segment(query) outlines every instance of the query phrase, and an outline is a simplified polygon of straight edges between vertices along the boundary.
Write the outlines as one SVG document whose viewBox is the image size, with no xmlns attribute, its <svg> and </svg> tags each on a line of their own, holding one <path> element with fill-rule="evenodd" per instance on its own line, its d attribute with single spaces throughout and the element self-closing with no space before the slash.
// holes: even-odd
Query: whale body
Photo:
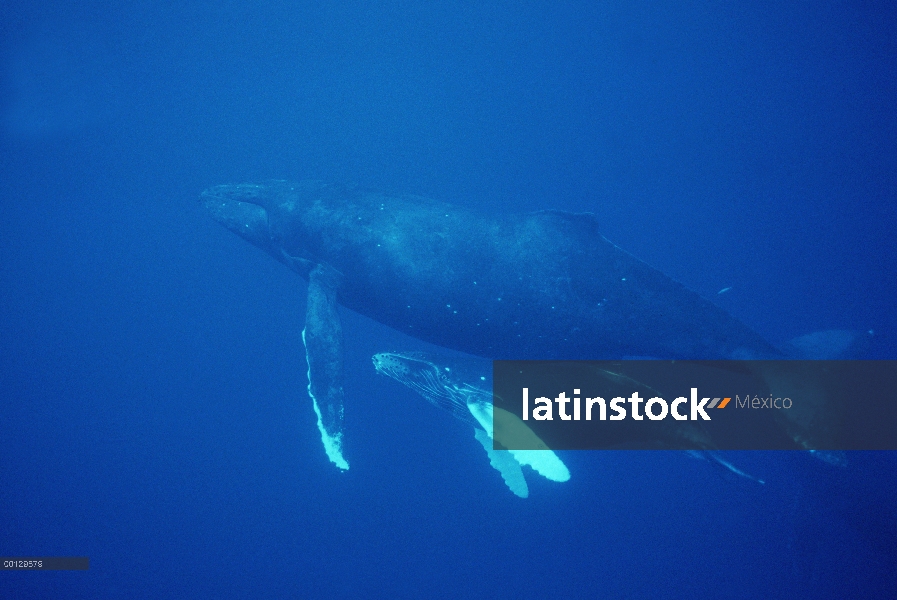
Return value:
<svg viewBox="0 0 897 600">
<path fill-rule="evenodd" d="M 459 206 L 415 196 L 393 196 L 316 182 L 219 185 L 203 192 L 203 202 L 217 220 L 305 277 L 320 264 L 339 279 L 337 297 L 341 305 L 426 342 L 480 356 L 505 359 L 610 359 L 631 356 L 684 359 L 775 358 L 782 354 L 753 330 L 712 303 L 603 238 L 594 215 L 546 211 L 524 214 L 483 214 Z"/>
</svg>

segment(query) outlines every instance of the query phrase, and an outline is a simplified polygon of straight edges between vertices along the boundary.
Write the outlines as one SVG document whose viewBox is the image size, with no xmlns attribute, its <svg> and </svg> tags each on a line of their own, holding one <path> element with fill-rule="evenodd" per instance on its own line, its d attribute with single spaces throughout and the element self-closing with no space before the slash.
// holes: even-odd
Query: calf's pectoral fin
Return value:
<svg viewBox="0 0 897 600">
<path fill-rule="evenodd" d="M 340 469 L 347 470 L 349 466 L 342 452 L 343 405 L 344 393 L 342 385 L 342 333 L 337 304 L 338 273 L 324 265 L 317 265 L 310 271 L 305 326 L 302 332 L 302 339 L 305 346 L 308 365 L 308 390 L 317 419 L 317 423 L 328 458 Z"/>
<path fill-rule="evenodd" d="M 529 494 L 528 487 L 523 474 L 520 463 L 506 450 L 493 450 L 493 441 L 486 431 L 476 427 L 474 431 L 475 437 L 481 444 L 487 453 L 491 466 L 497 470 L 510 490 L 519 497 L 527 498 Z"/>
<path fill-rule="evenodd" d="M 468 402 L 467 407 L 471 414 L 479 423 L 488 437 L 509 450 L 495 452 L 508 452 L 518 464 L 528 466 L 547 479 L 558 482 L 567 482 L 570 478 L 570 472 L 562 461 L 519 417 L 488 402 L 473 400 Z M 493 463 L 496 469 L 502 470 Z"/>
</svg>

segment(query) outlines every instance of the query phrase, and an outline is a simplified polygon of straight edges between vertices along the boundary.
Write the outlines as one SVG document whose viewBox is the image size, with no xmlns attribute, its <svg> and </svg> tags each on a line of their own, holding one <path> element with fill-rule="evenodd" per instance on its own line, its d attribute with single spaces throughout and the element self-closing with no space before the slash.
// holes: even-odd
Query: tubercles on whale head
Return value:
<svg viewBox="0 0 897 600">
<path fill-rule="evenodd" d="M 285 243 L 289 233 L 293 213 L 298 209 L 303 197 L 312 195 L 321 186 L 315 182 L 294 183 L 280 180 L 272 180 L 257 184 L 252 183 L 220 185 L 209 188 L 201 194 L 201 202 L 210 213 L 215 220 L 253 244 L 271 253 L 280 260 L 281 249 L 294 250 Z"/>
</svg>

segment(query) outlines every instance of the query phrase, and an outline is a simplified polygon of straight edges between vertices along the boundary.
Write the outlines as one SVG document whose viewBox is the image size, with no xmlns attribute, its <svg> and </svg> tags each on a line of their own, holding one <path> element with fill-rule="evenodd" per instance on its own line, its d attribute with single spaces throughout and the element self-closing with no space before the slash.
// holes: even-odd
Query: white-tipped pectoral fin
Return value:
<svg viewBox="0 0 897 600">
<path fill-rule="evenodd" d="M 559 482 L 567 482 L 570 478 L 570 473 L 567 467 L 555 453 L 547 448 L 543 450 L 511 450 L 509 451 L 520 464 L 529 466 L 542 476 L 552 481 Z"/>
<path fill-rule="evenodd" d="M 475 427 L 474 432 L 475 438 L 481 443 L 489 458 L 491 466 L 497 470 L 501 475 L 508 488 L 517 496 L 523 498 L 527 498 L 529 494 L 527 485 L 520 465 L 509 451 L 500 451 L 494 450 L 492 440 L 484 430 Z"/>
<path fill-rule="evenodd" d="M 320 265 L 310 271 L 305 326 L 302 332 L 302 340 L 305 347 L 308 366 L 308 392 L 313 402 L 313 406 L 325 451 L 330 461 L 341 470 L 346 470 L 350 467 L 342 452 L 343 399 L 342 374 L 342 334 L 336 298 L 335 276 Z"/>
<path fill-rule="evenodd" d="M 518 464 L 528 466 L 547 479 L 558 482 L 564 482 L 570 480 L 570 472 L 561 459 L 540 439 L 532 431 L 523 421 L 511 413 L 500 408 L 493 408 L 492 404 L 487 402 L 473 401 L 467 403 L 470 412 L 483 428 L 490 440 L 494 438 L 500 445 L 510 448 L 531 448 L 526 450 L 506 450 Z M 495 415 L 496 431 L 493 431 L 493 415 Z"/>
<path fill-rule="evenodd" d="M 310 367 L 308 375 L 309 380 L 308 393 L 313 402 L 313 407 L 317 420 L 317 427 L 321 435 L 325 452 L 329 460 L 341 470 L 349 470 L 349 465 L 342 453 L 342 431 L 340 427 L 342 418 L 342 408 L 341 404 L 336 407 L 329 405 L 330 412 L 338 411 L 339 417 L 336 426 L 332 424 L 334 419 L 327 419 L 332 422 L 328 427 L 314 392 L 312 369 Z M 306 331 L 302 330 L 303 344 L 306 339 Z M 329 397 L 328 401 L 333 402 L 333 398 Z M 313 361 L 309 358 L 309 365 Z"/>
</svg>

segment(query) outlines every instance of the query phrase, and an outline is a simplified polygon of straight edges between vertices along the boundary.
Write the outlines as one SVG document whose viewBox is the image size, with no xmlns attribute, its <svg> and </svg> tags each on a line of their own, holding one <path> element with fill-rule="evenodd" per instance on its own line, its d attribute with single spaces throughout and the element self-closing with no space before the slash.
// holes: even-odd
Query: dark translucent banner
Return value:
<svg viewBox="0 0 897 600">
<path fill-rule="evenodd" d="M 89 557 L 2 557 L 0 560 L 0 567 L 3 570 L 89 570 Z"/>
<path fill-rule="evenodd" d="M 795 449 L 829 451 L 854 450 L 897 450 L 897 361 L 681 361 L 639 360 L 631 361 L 493 361 L 493 386 L 495 447 L 517 450 L 538 449 L 541 443 L 552 449 L 599 449 L 776 450 Z"/>
</svg>

